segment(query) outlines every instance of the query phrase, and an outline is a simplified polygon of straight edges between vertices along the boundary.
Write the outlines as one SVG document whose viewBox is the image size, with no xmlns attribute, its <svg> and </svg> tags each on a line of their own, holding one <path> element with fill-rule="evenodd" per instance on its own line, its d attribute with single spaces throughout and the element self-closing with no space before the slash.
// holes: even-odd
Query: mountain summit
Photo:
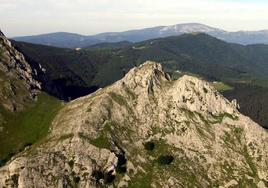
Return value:
<svg viewBox="0 0 268 188">
<path fill-rule="evenodd" d="M 235 104 L 228 101 L 207 82 L 198 78 L 186 75 L 176 80 L 171 80 L 168 74 L 164 72 L 160 64 L 149 61 L 132 69 L 120 80 L 108 87 L 101 89 L 90 95 L 75 100 L 69 103 L 62 109 L 54 120 L 48 135 L 43 141 L 17 155 L 0 170 L 0 187 L 19 187 L 96 187 L 100 186 L 109 187 L 226 187 L 239 185 L 243 187 L 266 187 L 268 182 L 268 166 L 267 149 L 268 135 L 266 131 L 247 117 L 239 113 Z"/>
<path fill-rule="evenodd" d="M 227 32 L 223 30 L 222 30 L 212 27 L 203 24 L 197 23 L 189 23 L 187 24 L 180 24 L 168 26 L 163 27 L 160 31 L 160 33 L 166 33 L 164 32 L 170 33 L 168 32 L 179 33 L 186 33 L 201 32 L 205 33 L 214 32 Z"/>
</svg>

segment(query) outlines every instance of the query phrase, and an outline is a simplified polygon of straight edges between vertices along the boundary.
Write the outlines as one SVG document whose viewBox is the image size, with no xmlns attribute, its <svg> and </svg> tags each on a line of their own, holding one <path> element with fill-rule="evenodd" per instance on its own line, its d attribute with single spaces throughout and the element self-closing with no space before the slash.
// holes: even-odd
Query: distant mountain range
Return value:
<svg viewBox="0 0 268 188">
<path fill-rule="evenodd" d="M 185 24 L 180 24 L 168 26 L 160 26 L 149 28 L 119 32 L 112 32 L 102 33 L 95 35 L 90 35 L 90 36 L 64 32 L 51 33 L 31 36 L 15 37 L 14 40 L 38 44 L 48 45 L 57 47 L 74 48 L 82 48 L 101 43 L 109 43 L 125 41 L 132 42 L 139 42 L 151 39 L 164 37 L 181 35 L 181 34 L 198 32 L 205 33 L 220 39 L 228 42 L 241 44 L 245 45 L 250 44 L 268 44 L 268 30 L 254 31 L 244 31 L 230 32 L 220 29 L 197 23 L 189 23 Z"/>
</svg>

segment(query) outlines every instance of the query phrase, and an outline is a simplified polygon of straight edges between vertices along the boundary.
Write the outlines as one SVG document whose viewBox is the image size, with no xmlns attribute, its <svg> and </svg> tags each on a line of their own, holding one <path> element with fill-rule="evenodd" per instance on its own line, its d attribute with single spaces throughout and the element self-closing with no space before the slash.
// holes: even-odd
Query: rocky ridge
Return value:
<svg viewBox="0 0 268 188">
<path fill-rule="evenodd" d="M 23 109 L 25 103 L 33 98 L 36 94 L 37 89 L 41 89 L 41 85 L 33 77 L 35 74 L 34 70 L 32 70 L 31 66 L 26 62 L 24 56 L 19 52 L 12 46 L 10 41 L 9 41 L 0 30 L 0 103 L 6 110 L 13 111 L 19 111 Z"/>
<path fill-rule="evenodd" d="M 5 166 L 0 169 L 0 187 L 96 187 L 100 186 L 109 187 L 229 187 L 235 186 L 250 187 L 267 187 L 268 179 L 268 166 L 267 147 L 268 135 L 266 131 L 247 117 L 239 113 L 235 104 L 228 101 L 207 82 L 198 78 L 186 75 L 173 82 L 163 70 L 160 64 L 149 61 L 137 67 L 131 69 L 125 77 L 108 87 L 101 89 L 90 95 L 75 100 L 69 103 L 62 109 L 54 120 L 48 135 L 44 140 L 14 157 Z"/>
</svg>

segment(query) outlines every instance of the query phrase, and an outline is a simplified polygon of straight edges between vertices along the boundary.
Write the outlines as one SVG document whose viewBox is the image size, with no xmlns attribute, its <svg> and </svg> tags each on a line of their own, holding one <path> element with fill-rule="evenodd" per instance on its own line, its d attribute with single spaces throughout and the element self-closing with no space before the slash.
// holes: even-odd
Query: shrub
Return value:
<svg viewBox="0 0 268 188">
<path fill-rule="evenodd" d="M 71 168 L 73 168 L 74 164 L 74 161 L 72 160 L 71 159 L 68 163 Z"/>
<path fill-rule="evenodd" d="M 162 155 L 158 157 L 157 162 L 161 165 L 168 165 L 172 163 L 174 159 L 174 157 L 170 155 Z"/>
<path fill-rule="evenodd" d="M 126 173 L 127 169 L 126 168 L 126 164 L 127 160 L 123 151 L 122 153 L 120 153 L 116 155 L 118 159 L 118 163 L 116 167 L 116 172 L 120 173 L 121 174 Z"/>
<path fill-rule="evenodd" d="M 15 186 L 18 186 L 18 183 L 19 175 L 15 174 L 14 173 L 11 177 L 12 180 Z"/>
<path fill-rule="evenodd" d="M 80 181 L 80 177 L 79 176 L 75 176 L 73 179 L 76 184 L 78 184 Z"/>
<path fill-rule="evenodd" d="M 154 150 L 155 146 L 156 145 L 152 142 L 147 142 L 144 144 L 144 148 L 149 151 L 150 151 Z"/>
<path fill-rule="evenodd" d="M 108 184 L 112 183 L 115 178 L 115 177 L 112 173 L 114 172 L 112 171 L 109 172 L 104 174 L 104 181 L 107 185 Z"/>
<path fill-rule="evenodd" d="M 93 170 L 92 175 L 91 175 L 95 180 L 97 184 L 100 183 L 100 180 L 103 179 L 105 184 L 109 184 L 112 183 L 115 178 L 115 177 L 112 173 L 114 172 L 112 171 L 105 173 L 103 171 L 99 170 Z M 80 179 L 79 180 L 80 182 Z"/>
<path fill-rule="evenodd" d="M 99 182 L 99 180 L 104 179 L 104 173 L 102 171 L 98 170 L 93 170 L 93 171 L 91 176 L 97 181 L 95 182 Z"/>
<path fill-rule="evenodd" d="M 118 166 L 122 166 L 126 164 L 127 160 L 124 154 L 125 153 L 121 153 L 116 155 L 118 159 Z"/>
<path fill-rule="evenodd" d="M 116 172 L 120 174 L 122 174 L 126 173 L 127 170 L 125 165 L 121 166 L 117 166 L 116 168 Z"/>
</svg>

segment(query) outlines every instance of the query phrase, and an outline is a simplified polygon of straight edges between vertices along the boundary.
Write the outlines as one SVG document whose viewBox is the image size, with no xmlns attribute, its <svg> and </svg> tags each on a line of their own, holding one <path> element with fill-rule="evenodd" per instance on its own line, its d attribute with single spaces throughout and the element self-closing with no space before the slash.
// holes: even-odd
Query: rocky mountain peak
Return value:
<svg viewBox="0 0 268 188">
<path fill-rule="evenodd" d="M 170 80 L 168 75 L 164 72 L 160 64 L 149 61 L 138 67 L 133 68 L 124 78 L 109 86 L 87 96 L 75 100 L 67 104 L 59 113 L 53 122 L 48 135 L 43 141 L 16 156 L 2 168 L 0 168 L 0 187 L 8 186 L 29 187 L 97 187 L 101 186 L 109 187 L 221 187 L 253 185 L 257 187 L 265 187 L 268 182 L 268 159 L 266 155 L 268 138 L 267 132 L 251 120 L 238 112 L 234 105 L 220 95 L 208 82 L 192 76 L 183 76 L 177 80 Z"/>
<path fill-rule="evenodd" d="M 160 88 L 163 82 L 170 80 L 170 76 L 166 73 L 164 72 L 162 67 L 161 64 L 153 62 L 154 61 L 148 61 L 143 64 L 130 70 L 126 75 L 119 83 L 124 84 L 134 91 L 139 92 L 139 90 L 146 91 L 151 94 L 158 88 Z"/>
<path fill-rule="evenodd" d="M 175 81 L 171 81 L 170 76 L 166 73 L 164 71 L 161 64 L 152 61 L 148 61 L 143 64 L 130 70 L 123 79 L 118 82 L 120 86 L 124 84 L 132 90 L 138 95 L 142 93 L 144 97 L 148 94 L 154 95 L 157 98 L 161 98 L 164 91 L 168 93 L 164 95 L 170 95 L 174 101 L 178 102 L 179 105 L 189 109 L 192 111 L 196 111 L 204 113 L 218 114 L 223 113 L 228 113 L 233 114 L 237 113 L 236 106 L 231 103 L 227 100 L 214 88 L 207 82 L 199 78 L 193 76 L 185 75 L 179 79 Z"/>
</svg>

